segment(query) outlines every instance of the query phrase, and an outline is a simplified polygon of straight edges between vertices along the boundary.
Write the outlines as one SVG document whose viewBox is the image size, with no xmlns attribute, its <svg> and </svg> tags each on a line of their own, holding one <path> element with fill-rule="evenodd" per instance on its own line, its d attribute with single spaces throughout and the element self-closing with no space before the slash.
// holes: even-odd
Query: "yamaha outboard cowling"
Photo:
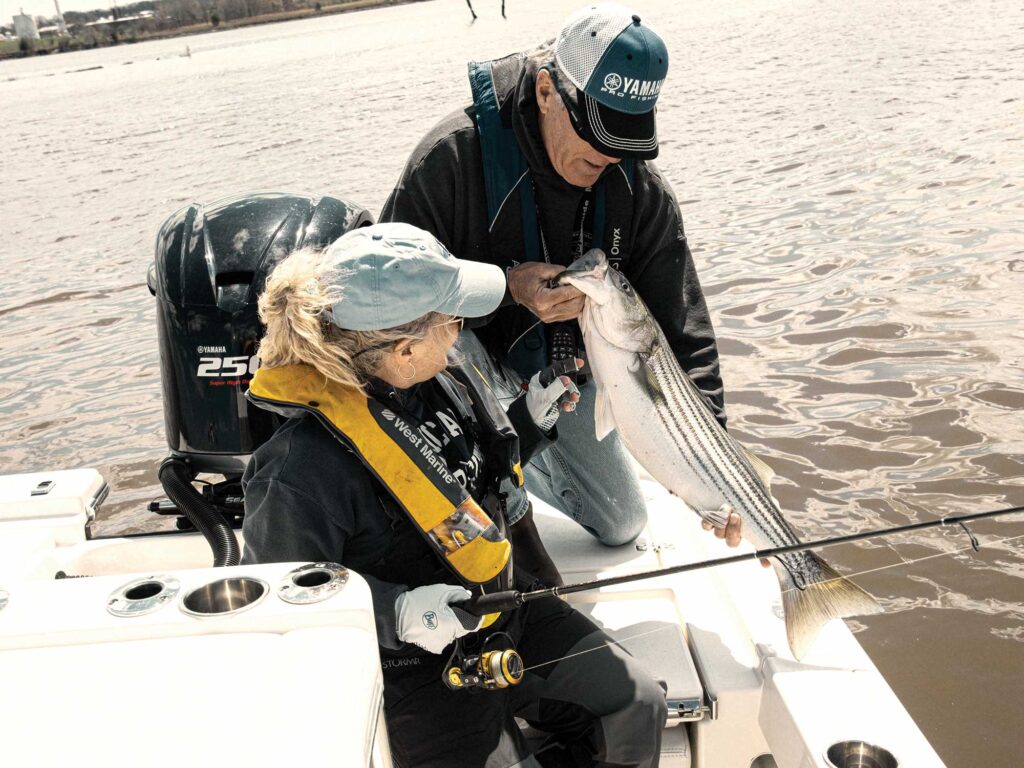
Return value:
<svg viewBox="0 0 1024 768">
<path fill-rule="evenodd" d="M 273 267 L 293 250 L 305 246 L 324 247 L 349 230 L 374 223 L 370 213 L 361 207 L 332 197 L 315 198 L 277 193 L 242 196 L 207 205 L 193 204 L 168 217 L 157 236 L 155 261 L 149 272 L 148 285 L 158 301 L 157 313 L 166 433 L 170 454 L 159 475 L 172 502 L 153 506 L 160 512 L 185 515 L 215 547 L 215 565 L 232 564 L 230 526 L 225 533 L 223 515 L 211 516 L 192 495 L 217 512 L 229 512 L 229 519 L 241 516 L 241 492 L 238 483 L 249 455 L 272 435 L 278 424 L 277 416 L 251 406 L 243 395 L 258 365 L 258 343 L 264 331 L 258 317 L 257 300 Z M 190 483 L 198 473 L 224 474 L 226 483 L 206 487 L 202 498 Z"/>
</svg>

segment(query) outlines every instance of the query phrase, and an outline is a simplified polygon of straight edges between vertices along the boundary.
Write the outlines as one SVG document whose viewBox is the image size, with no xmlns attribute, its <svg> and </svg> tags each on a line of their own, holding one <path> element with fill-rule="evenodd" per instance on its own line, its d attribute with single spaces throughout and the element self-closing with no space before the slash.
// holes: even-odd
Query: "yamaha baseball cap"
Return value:
<svg viewBox="0 0 1024 768">
<path fill-rule="evenodd" d="M 618 4 L 610 3 L 590 6 L 575 13 L 567 19 L 556 41 L 555 56 L 557 65 L 577 89 L 577 110 L 570 109 L 573 125 L 579 135 L 601 153 L 612 157 L 655 158 L 659 152 L 655 121 L 655 106 L 668 70 L 668 53 L 663 40 L 632 11 Z M 563 90 L 559 92 L 570 102 Z"/>
<path fill-rule="evenodd" d="M 361 331 L 393 328 L 412 321 L 433 311 L 458 317 L 480 317 L 495 311 L 504 297 L 506 284 L 503 270 L 497 266 L 455 258 L 434 236 L 409 224 L 399 223 L 382 223 L 349 231 L 327 249 L 325 256 L 332 265 L 323 280 L 342 290 L 342 298 L 331 307 L 331 321 L 340 328 Z"/>
</svg>

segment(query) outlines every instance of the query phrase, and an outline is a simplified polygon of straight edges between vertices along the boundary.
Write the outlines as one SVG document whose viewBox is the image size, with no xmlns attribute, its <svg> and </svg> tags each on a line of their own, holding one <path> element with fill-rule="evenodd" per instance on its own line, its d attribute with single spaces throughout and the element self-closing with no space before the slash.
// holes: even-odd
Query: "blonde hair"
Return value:
<svg viewBox="0 0 1024 768">
<path fill-rule="evenodd" d="M 364 391 L 369 377 L 375 374 L 392 343 L 402 339 L 424 340 L 434 326 L 447 316 L 432 312 L 403 325 L 383 330 L 357 331 L 341 329 L 332 323 L 330 311 L 333 305 L 344 300 L 344 289 L 323 279 L 328 271 L 336 268 L 320 251 L 310 248 L 295 250 L 274 268 L 258 301 L 259 318 L 267 329 L 259 348 L 260 365 L 269 368 L 293 364 L 305 364 L 314 368 L 327 379 L 343 386 Z"/>
</svg>

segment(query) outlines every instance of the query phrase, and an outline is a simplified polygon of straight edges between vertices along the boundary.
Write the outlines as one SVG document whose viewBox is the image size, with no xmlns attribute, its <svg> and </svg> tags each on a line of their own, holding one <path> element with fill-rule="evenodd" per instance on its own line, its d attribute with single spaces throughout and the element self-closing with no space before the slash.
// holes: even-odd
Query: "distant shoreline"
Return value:
<svg viewBox="0 0 1024 768">
<path fill-rule="evenodd" d="M 27 54 L 21 51 L 17 40 L 0 42 L 0 60 L 22 58 L 109 47 L 188 36 L 244 27 L 332 15 L 378 7 L 408 4 L 426 0 L 350 0 L 338 4 L 324 5 L 320 9 L 308 8 L 278 12 L 220 22 L 219 24 L 205 23 L 158 31 L 129 33 L 125 31 L 118 39 L 99 39 L 87 41 L 75 37 L 65 38 L 45 38 L 34 42 L 37 49 Z M 62 47 L 61 40 L 67 41 Z"/>
</svg>

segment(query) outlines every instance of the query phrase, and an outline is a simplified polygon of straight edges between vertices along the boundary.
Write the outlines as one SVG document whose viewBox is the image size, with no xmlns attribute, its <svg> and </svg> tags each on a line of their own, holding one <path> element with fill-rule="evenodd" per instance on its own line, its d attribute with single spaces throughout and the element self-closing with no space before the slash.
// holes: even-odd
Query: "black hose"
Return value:
<svg viewBox="0 0 1024 768">
<path fill-rule="evenodd" d="M 188 464 L 181 459 L 170 457 L 162 463 L 158 475 L 165 492 L 197 530 L 201 532 L 214 552 L 214 567 L 233 566 L 240 562 L 240 552 L 238 542 L 230 525 L 216 507 L 205 500 L 192 484 L 193 476 Z"/>
</svg>

